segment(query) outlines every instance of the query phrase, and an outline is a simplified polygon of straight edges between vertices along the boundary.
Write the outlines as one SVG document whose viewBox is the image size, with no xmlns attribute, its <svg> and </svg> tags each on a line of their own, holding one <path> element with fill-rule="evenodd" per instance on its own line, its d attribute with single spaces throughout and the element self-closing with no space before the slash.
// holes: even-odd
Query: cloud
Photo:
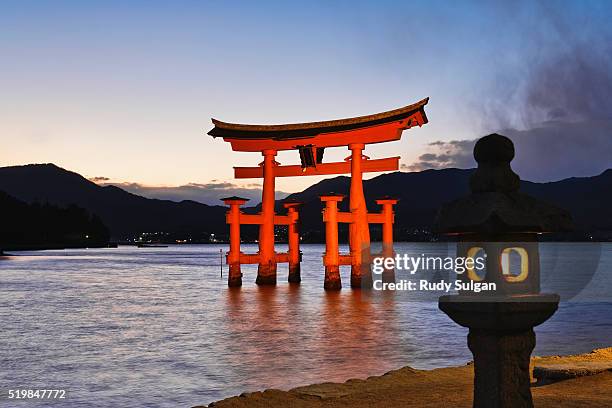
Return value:
<svg viewBox="0 0 612 408">
<path fill-rule="evenodd" d="M 234 195 L 250 199 L 249 205 L 255 205 L 261 201 L 261 185 L 257 183 L 252 183 L 245 186 L 239 186 L 233 183 L 215 180 L 209 183 L 189 183 L 185 185 L 172 187 L 162 186 L 148 186 L 138 183 L 129 182 L 121 183 L 100 183 L 104 185 L 114 185 L 132 193 L 146 197 L 176 201 L 190 200 L 212 205 L 222 205 L 221 198 Z M 276 191 L 276 199 L 287 197 L 288 193 Z"/>
<path fill-rule="evenodd" d="M 486 91 L 478 106 L 483 112 L 483 123 L 491 130 L 507 128 L 524 129 L 535 128 L 548 121 L 580 122 L 612 119 L 612 33 L 608 24 L 603 26 L 594 23 L 605 21 L 605 16 L 582 18 L 572 13 L 565 13 L 545 2 L 533 4 L 534 21 L 535 27 L 524 29 L 529 35 L 527 47 L 531 46 L 531 51 L 525 53 L 512 69 L 500 71 L 493 82 L 485 85 Z"/>
<path fill-rule="evenodd" d="M 612 31 L 593 24 L 586 24 L 571 13 L 563 14 L 544 2 L 532 4 L 536 29 L 524 29 L 530 36 L 525 48 L 533 47 L 531 52 L 526 52 L 512 69 L 500 70 L 493 81 L 483 84 L 484 95 L 480 94 L 476 103 L 471 104 L 473 110 L 471 117 L 481 120 L 480 135 L 496 132 L 510 137 L 515 142 L 516 156 L 511 165 L 522 179 L 537 181 L 550 181 L 575 176 L 589 176 L 598 174 L 612 166 Z M 414 171 L 452 167 L 468 168 L 477 166 L 471 153 L 476 139 L 470 140 L 438 141 L 429 144 L 426 152 L 414 163 L 403 165 L 402 169 Z"/>
<path fill-rule="evenodd" d="M 89 180 L 95 183 L 103 183 L 111 180 L 109 179 L 111 178 L 100 176 L 96 176 L 98 177 L 93 177 L 89 178 Z"/>
<path fill-rule="evenodd" d="M 543 182 L 578 176 L 592 176 L 612 167 L 612 120 L 591 120 L 584 122 L 572 122 L 550 121 L 536 128 L 524 130 L 509 129 L 498 132 L 511 138 L 515 145 L 516 156 L 512 163 L 513 168 L 522 179 Z M 433 142 L 428 145 L 430 152 L 421 155 L 416 163 L 401 166 L 404 170 L 415 171 L 453 167 L 466 168 L 476 167 L 472 152 L 476 139 L 445 142 Z"/>
<path fill-rule="evenodd" d="M 470 168 L 476 166 L 472 156 L 472 150 L 476 140 L 457 140 L 448 142 L 436 141 L 428 144 L 431 152 L 423 154 L 419 157 L 417 162 L 410 164 L 402 164 L 401 169 L 411 171 L 420 171 L 428 169 L 457 168 Z"/>
<path fill-rule="evenodd" d="M 588 121 L 611 120 L 612 115 L 612 45 L 607 44 L 599 46 L 595 43 L 587 45 L 576 45 L 545 60 L 533 63 L 522 80 L 505 89 L 506 80 L 489 91 L 489 96 L 481 107 L 483 124 L 487 129 L 513 128 L 524 129 L 534 128 L 550 121 L 561 121 L 571 123 Z"/>
</svg>

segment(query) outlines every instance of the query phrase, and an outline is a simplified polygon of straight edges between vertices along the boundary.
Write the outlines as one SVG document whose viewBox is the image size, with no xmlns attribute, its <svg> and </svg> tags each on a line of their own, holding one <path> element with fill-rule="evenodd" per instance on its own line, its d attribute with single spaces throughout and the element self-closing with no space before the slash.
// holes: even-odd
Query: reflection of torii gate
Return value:
<svg viewBox="0 0 612 408">
<path fill-rule="evenodd" d="M 377 114 L 346 119 L 307 123 L 282 125 L 251 125 L 226 123 L 213 119 L 214 127 L 208 134 L 214 137 L 220 137 L 230 143 L 233 151 L 261 152 L 265 160 L 257 167 L 235 167 L 235 178 L 263 178 L 262 206 L 259 214 L 251 215 L 243 214 L 239 208 L 248 200 L 237 197 L 229 197 L 223 200 L 230 208 L 227 214 L 227 222 L 230 226 L 230 250 L 227 255 L 229 270 L 228 285 L 240 286 L 242 282 L 241 264 L 258 264 L 257 284 L 276 284 L 276 266 L 278 262 L 289 262 L 289 282 L 300 282 L 300 260 L 297 203 L 284 203 L 289 212 L 284 216 L 275 214 L 275 177 L 342 174 L 351 173 L 350 198 L 350 212 L 338 212 L 337 204 L 344 197 L 332 194 L 322 196 L 321 200 L 325 202 L 324 219 L 326 226 L 325 289 L 340 289 L 339 265 L 351 265 L 351 287 L 360 287 L 367 283 L 367 276 L 362 274 L 362 265 L 369 262 L 370 250 L 369 223 L 383 223 L 383 245 L 386 251 L 392 251 L 393 205 L 398 201 L 388 198 L 376 201 L 384 207 L 381 214 L 368 214 L 363 190 L 362 173 L 399 170 L 399 157 L 370 159 L 362 154 L 366 144 L 378 143 L 399 140 L 403 130 L 428 123 L 424 108 L 428 101 L 428 97 L 414 104 L 398 109 Z M 240 252 L 240 224 L 259 224 L 259 250 L 257 254 L 245 254 Z M 274 225 L 289 225 L 289 253 L 276 253 L 274 247 Z M 352 153 L 344 162 L 322 163 L 324 148 L 347 146 Z M 349 255 L 339 255 L 338 250 L 337 222 L 349 223 Z M 273 159 L 279 150 L 299 150 L 301 165 L 281 165 Z"/>
</svg>

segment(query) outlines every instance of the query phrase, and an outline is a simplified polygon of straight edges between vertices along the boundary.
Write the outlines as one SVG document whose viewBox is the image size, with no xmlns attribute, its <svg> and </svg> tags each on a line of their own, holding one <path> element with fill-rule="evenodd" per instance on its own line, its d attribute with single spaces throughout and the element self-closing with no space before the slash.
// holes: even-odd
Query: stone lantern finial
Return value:
<svg viewBox="0 0 612 408">
<path fill-rule="evenodd" d="M 472 176 L 470 180 L 470 185 L 472 193 L 491 192 L 511 192 L 518 191 L 520 186 L 520 179 L 518 175 L 514 173 L 510 165 L 515 153 L 513 142 L 507 137 L 497 134 L 491 134 L 478 140 L 474 148 L 474 157 L 478 164 L 478 168 Z"/>
</svg>

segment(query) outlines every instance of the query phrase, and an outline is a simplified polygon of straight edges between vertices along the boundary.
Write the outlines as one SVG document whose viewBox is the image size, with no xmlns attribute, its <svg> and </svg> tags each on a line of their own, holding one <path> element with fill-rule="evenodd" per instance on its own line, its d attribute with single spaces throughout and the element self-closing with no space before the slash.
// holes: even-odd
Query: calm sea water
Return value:
<svg viewBox="0 0 612 408">
<path fill-rule="evenodd" d="M 339 381 L 379 374 L 406 365 L 422 369 L 467 363 L 472 357 L 466 346 L 466 331 L 440 312 L 435 301 L 407 301 L 406 296 L 372 296 L 348 288 L 349 270 L 341 270 L 345 289 L 338 293 L 323 292 L 322 245 L 303 245 L 302 285 L 296 286 L 286 284 L 286 267 L 279 266 L 279 286 L 265 289 L 254 285 L 256 267 L 244 267 L 244 287 L 231 291 L 220 276 L 220 249 L 226 246 L 196 245 L 165 248 L 133 248 L 24 252 L 0 261 L 0 406 L 141 407 L 190 407 L 244 392 L 273 387 L 284 389 L 321 381 Z M 563 292 L 567 300 L 550 320 L 536 329 L 538 340 L 535 354 L 563 354 L 585 352 L 612 344 L 612 244 L 543 244 L 541 252 L 543 271 L 543 289 Z M 67 399 L 60 402 L 9 402 L 6 398 L 8 388 L 67 389 Z M 451 254 L 452 244 L 398 244 L 397 252 Z"/>
</svg>

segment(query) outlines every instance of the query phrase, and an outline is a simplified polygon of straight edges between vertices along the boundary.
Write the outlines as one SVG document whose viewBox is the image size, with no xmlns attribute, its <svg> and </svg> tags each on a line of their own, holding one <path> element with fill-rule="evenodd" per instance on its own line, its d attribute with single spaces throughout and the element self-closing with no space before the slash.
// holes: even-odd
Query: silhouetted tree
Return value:
<svg viewBox="0 0 612 408">
<path fill-rule="evenodd" d="M 46 203 L 36 202 L 29 204 L 16 199 L 0 190 L 0 248 L 7 249 L 14 249 L 103 246 L 108 244 L 110 237 L 109 231 L 98 216 L 89 214 L 86 210 L 75 205 L 62 208 Z"/>
</svg>

